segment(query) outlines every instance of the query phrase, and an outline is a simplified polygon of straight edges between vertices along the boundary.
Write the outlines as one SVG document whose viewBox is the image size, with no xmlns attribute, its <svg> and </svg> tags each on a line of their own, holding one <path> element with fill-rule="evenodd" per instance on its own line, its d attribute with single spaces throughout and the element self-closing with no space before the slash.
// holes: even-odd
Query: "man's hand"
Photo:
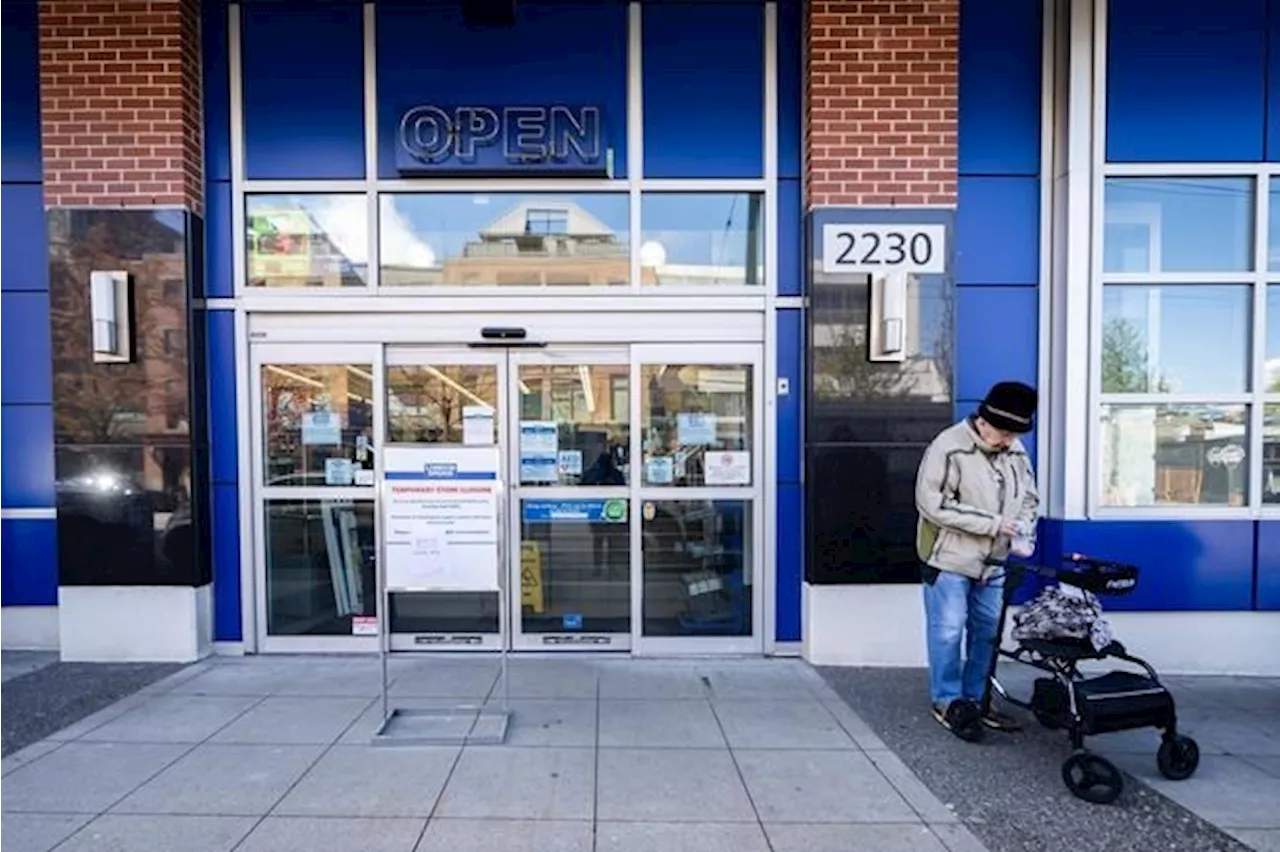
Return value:
<svg viewBox="0 0 1280 852">
<path fill-rule="evenodd" d="M 999 536 L 1006 537 L 1012 539 L 1017 537 L 1018 531 L 1015 521 L 1010 519 L 1002 519 L 999 529 Z"/>
</svg>

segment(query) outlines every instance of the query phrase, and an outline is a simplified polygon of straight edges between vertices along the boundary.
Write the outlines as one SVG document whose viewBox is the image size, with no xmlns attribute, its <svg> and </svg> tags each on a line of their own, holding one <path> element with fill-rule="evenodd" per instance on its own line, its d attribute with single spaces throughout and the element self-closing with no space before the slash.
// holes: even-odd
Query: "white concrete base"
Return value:
<svg viewBox="0 0 1280 852">
<path fill-rule="evenodd" d="M 244 656 L 245 652 L 244 643 L 239 641 L 215 641 L 213 644 L 213 654 L 217 656 Z"/>
<path fill-rule="evenodd" d="M 29 650 L 56 651 L 59 646 L 59 610 L 57 606 L 7 606 L 0 609 L 0 646 L 5 650 Z"/>
<path fill-rule="evenodd" d="M 804 658 L 814 665 L 882 667 L 922 667 L 926 665 L 923 605 L 919 585 L 861 585 L 823 586 L 805 585 L 803 594 Z M 1120 641 L 1136 656 L 1144 658 L 1163 674 L 1187 674 L 1280 676 L 1280 612 L 1121 612 L 1107 614 Z M 1006 635 L 1011 626 L 1011 618 L 1006 625 Z"/>
<path fill-rule="evenodd" d="M 59 588 L 61 659 L 71 662 L 193 662 L 212 653 L 212 604 L 211 587 L 77 586 Z"/>
</svg>

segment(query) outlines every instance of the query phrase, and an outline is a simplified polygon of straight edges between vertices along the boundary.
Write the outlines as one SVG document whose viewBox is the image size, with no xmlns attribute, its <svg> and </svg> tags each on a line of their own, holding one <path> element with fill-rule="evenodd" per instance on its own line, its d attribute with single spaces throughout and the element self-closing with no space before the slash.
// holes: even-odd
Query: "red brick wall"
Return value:
<svg viewBox="0 0 1280 852">
<path fill-rule="evenodd" d="M 952 205 L 956 203 L 959 0 L 934 0 L 863 2 L 856 0 L 809 0 L 806 27 L 805 147 L 808 205 Z"/>
<path fill-rule="evenodd" d="M 203 211 L 202 123 L 198 0 L 40 0 L 40 64 L 45 202 L 48 207 L 172 205 Z"/>
</svg>

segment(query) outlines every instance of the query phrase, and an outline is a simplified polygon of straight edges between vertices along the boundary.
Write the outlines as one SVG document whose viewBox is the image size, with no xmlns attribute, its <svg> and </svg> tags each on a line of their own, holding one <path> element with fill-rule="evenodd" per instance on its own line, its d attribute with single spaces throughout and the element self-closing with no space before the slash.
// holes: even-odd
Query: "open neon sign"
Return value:
<svg viewBox="0 0 1280 852">
<path fill-rule="evenodd" d="M 450 108 L 422 104 L 403 112 L 396 133 L 396 167 L 402 173 L 538 171 L 555 173 L 584 172 L 609 175 L 612 171 L 612 151 L 605 147 L 602 116 L 599 106 L 517 106 L 507 107 L 463 106 Z"/>
</svg>

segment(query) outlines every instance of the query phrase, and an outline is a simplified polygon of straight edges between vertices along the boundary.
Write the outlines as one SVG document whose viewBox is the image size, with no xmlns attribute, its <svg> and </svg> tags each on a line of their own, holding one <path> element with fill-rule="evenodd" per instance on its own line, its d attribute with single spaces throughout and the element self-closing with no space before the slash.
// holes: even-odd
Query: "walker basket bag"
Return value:
<svg viewBox="0 0 1280 852">
<path fill-rule="evenodd" d="M 1167 689 L 1147 676 L 1128 672 L 1114 671 L 1105 675 L 1080 681 L 1075 684 L 1077 707 L 1085 733 L 1089 735 L 1151 727 L 1165 730 L 1174 723 L 1175 716 L 1174 701 Z"/>
</svg>

